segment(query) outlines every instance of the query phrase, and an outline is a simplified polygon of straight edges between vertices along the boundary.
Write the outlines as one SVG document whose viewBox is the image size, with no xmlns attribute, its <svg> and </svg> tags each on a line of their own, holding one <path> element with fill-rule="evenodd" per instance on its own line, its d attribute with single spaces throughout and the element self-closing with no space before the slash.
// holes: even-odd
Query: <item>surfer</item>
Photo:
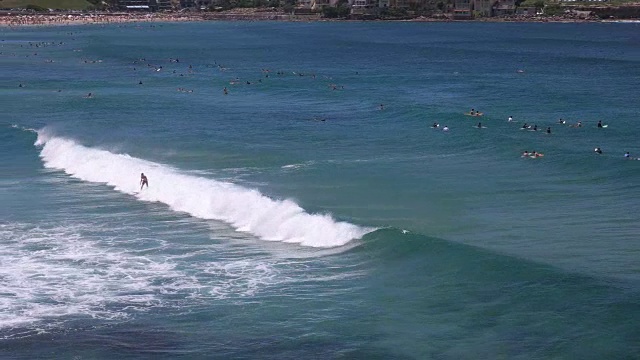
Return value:
<svg viewBox="0 0 640 360">
<path fill-rule="evenodd" d="M 522 127 L 520 128 L 523 129 L 528 129 L 529 127 L 527 123 L 524 123 Z"/>
<path fill-rule="evenodd" d="M 146 185 L 148 189 L 148 180 L 144 173 L 141 173 L 141 178 L 140 182 L 141 186 L 140 191 Z"/>
<path fill-rule="evenodd" d="M 594 150 L 594 152 L 598 154 L 602 154 L 603 153 L 601 149 L 602 148 L 596 147 Z"/>
<path fill-rule="evenodd" d="M 434 122 L 432 126 L 432 128 L 438 128 L 439 126 L 440 125 L 436 122 Z"/>
<path fill-rule="evenodd" d="M 630 153 L 629 152 L 625 152 L 624 156 L 626 159 L 630 159 Z"/>
<path fill-rule="evenodd" d="M 566 124 L 566 121 L 561 118 L 558 120 L 559 125 L 560 124 Z"/>
<path fill-rule="evenodd" d="M 599 128 L 603 128 L 602 122 L 600 119 L 597 124 L 598 129 Z"/>
<path fill-rule="evenodd" d="M 511 116 L 508 117 L 508 122 L 512 122 L 513 121 L 513 117 Z"/>
<path fill-rule="evenodd" d="M 549 134 L 551 134 L 551 128 L 549 127 L 547 127 L 546 133 Z"/>
<path fill-rule="evenodd" d="M 482 127 L 482 125 L 480 121 L 477 126 L 477 128 L 481 129 Z"/>
</svg>

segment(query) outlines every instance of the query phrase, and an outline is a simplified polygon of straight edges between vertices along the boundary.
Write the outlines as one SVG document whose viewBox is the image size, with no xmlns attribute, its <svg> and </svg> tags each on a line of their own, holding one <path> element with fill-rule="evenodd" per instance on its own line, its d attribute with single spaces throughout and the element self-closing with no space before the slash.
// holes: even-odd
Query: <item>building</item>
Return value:
<svg viewBox="0 0 640 360">
<path fill-rule="evenodd" d="M 494 0 L 473 0 L 473 6 L 474 14 L 475 14 L 482 17 L 490 17 L 492 16 L 492 12 L 493 4 Z"/>
<path fill-rule="evenodd" d="M 313 4 L 313 0 L 297 0 L 296 3 L 296 8 L 299 9 L 311 9 Z"/>
<path fill-rule="evenodd" d="M 498 0 L 493 6 L 493 16 L 507 16 L 515 14 L 516 11 L 515 0 Z"/>
<path fill-rule="evenodd" d="M 180 8 L 182 9 L 186 9 L 193 8 L 197 5 L 195 5 L 195 0 L 180 0 Z"/>
<path fill-rule="evenodd" d="M 157 8 L 158 11 L 169 11 L 173 10 L 173 6 L 171 0 L 156 0 Z"/>
<path fill-rule="evenodd" d="M 453 19 L 456 20 L 467 20 L 472 18 L 471 5 L 471 0 L 454 0 Z"/>
<path fill-rule="evenodd" d="M 156 9 L 150 4 L 150 0 L 119 0 L 118 3 L 118 8 L 123 11 L 132 12 L 146 12 L 155 11 Z M 155 1 L 154 3 L 153 5 L 155 5 Z"/>
<path fill-rule="evenodd" d="M 370 17 L 376 14 L 377 8 L 377 0 L 354 0 L 353 4 L 351 7 L 351 15 L 357 18 L 365 18 Z"/>
<path fill-rule="evenodd" d="M 536 7 L 519 7 L 516 9 L 516 13 L 519 15 L 525 15 L 532 16 L 537 14 L 537 10 Z"/>
<path fill-rule="evenodd" d="M 389 0 L 389 6 L 390 8 L 403 9 L 409 9 L 409 0 Z"/>
<path fill-rule="evenodd" d="M 323 9 L 323 8 L 332 6 L 331 1 L 332 0 L 313 0 L 312 3 L 311 8 L 314 10 L 318 10 Z"/>
</svg>

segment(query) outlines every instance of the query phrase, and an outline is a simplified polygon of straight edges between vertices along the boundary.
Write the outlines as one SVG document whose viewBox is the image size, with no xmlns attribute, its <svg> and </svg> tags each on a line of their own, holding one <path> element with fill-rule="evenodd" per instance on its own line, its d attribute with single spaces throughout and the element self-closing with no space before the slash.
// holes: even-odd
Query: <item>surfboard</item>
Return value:
<svg viewBox="0 0 640 360">
<path fill-rule="evenodd" d="M 603 125 L 602 128 L 607 128 L 608 127 L 608 123 L 607 125 Z"/>
<path fill-rule="evenodd" d="M 472 114 L 469 112 L 465 113 L 464 114 L 464 115 L 469 116 L 483 116 L 483 113 L 476 113 Z"/>
</svg>

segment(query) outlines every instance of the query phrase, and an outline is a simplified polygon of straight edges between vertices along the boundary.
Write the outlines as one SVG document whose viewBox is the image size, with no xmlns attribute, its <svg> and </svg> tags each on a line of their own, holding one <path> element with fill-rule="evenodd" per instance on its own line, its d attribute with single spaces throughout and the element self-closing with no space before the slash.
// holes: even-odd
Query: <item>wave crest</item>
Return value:
<svg viewBox="0 0 640 360">
<path fill-rule="evenodd" d="M 155 201 L 167 204 L 172 210 L 185 212 L 202 219 L 220 220 L 228 223 L 239 231 L 251 233 L 264 240 L 288 242 L 314 247 L 332 247 L 341 246 L 373 230 L 345 222 L 339 222 L 326 214 L 309 214 L 292 200 L 274 200 L 253 189 L 249 189 L 230 183 L 181 173 L 171 167 L 122 154 L 117 154 L 104 150 L 86 147 L 66 138 L 55 136 L 40 129 L 35 145 L 42 147 L 40 154 L 46 168 L 59 169 L 74 177 L 85 181 L 108 184 L 118 191 L 135 196 L 142 201 Z M 149 180 L 149 187 L 139 192 L 139 173 L 145 173 Z"/>
</svg>

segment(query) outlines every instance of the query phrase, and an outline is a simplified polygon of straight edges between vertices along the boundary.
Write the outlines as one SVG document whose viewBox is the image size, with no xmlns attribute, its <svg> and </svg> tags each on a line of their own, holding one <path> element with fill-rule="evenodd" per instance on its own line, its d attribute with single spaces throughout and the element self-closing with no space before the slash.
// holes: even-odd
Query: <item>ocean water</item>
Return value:
<svg viewBox="0 0 640 360">
<path fill-rule="evenodd" d="M 623 158 L 626 151 L 639 158 L 640 24 L 340 23 L 212 22 L 206 23 L 0 28 L 0 359 L 640 359 L 640 162 Z M 521 157 L 523 150 L 542 152 L 543 158 Z M 142 171 L 149 177 L 149 188 L 138 188 Z M 463 115 L 472 108 L 484 113 L 480 118 Z M 521 130 L 524 123 L 537 126 L 539 131 Z"/>
</svg>

